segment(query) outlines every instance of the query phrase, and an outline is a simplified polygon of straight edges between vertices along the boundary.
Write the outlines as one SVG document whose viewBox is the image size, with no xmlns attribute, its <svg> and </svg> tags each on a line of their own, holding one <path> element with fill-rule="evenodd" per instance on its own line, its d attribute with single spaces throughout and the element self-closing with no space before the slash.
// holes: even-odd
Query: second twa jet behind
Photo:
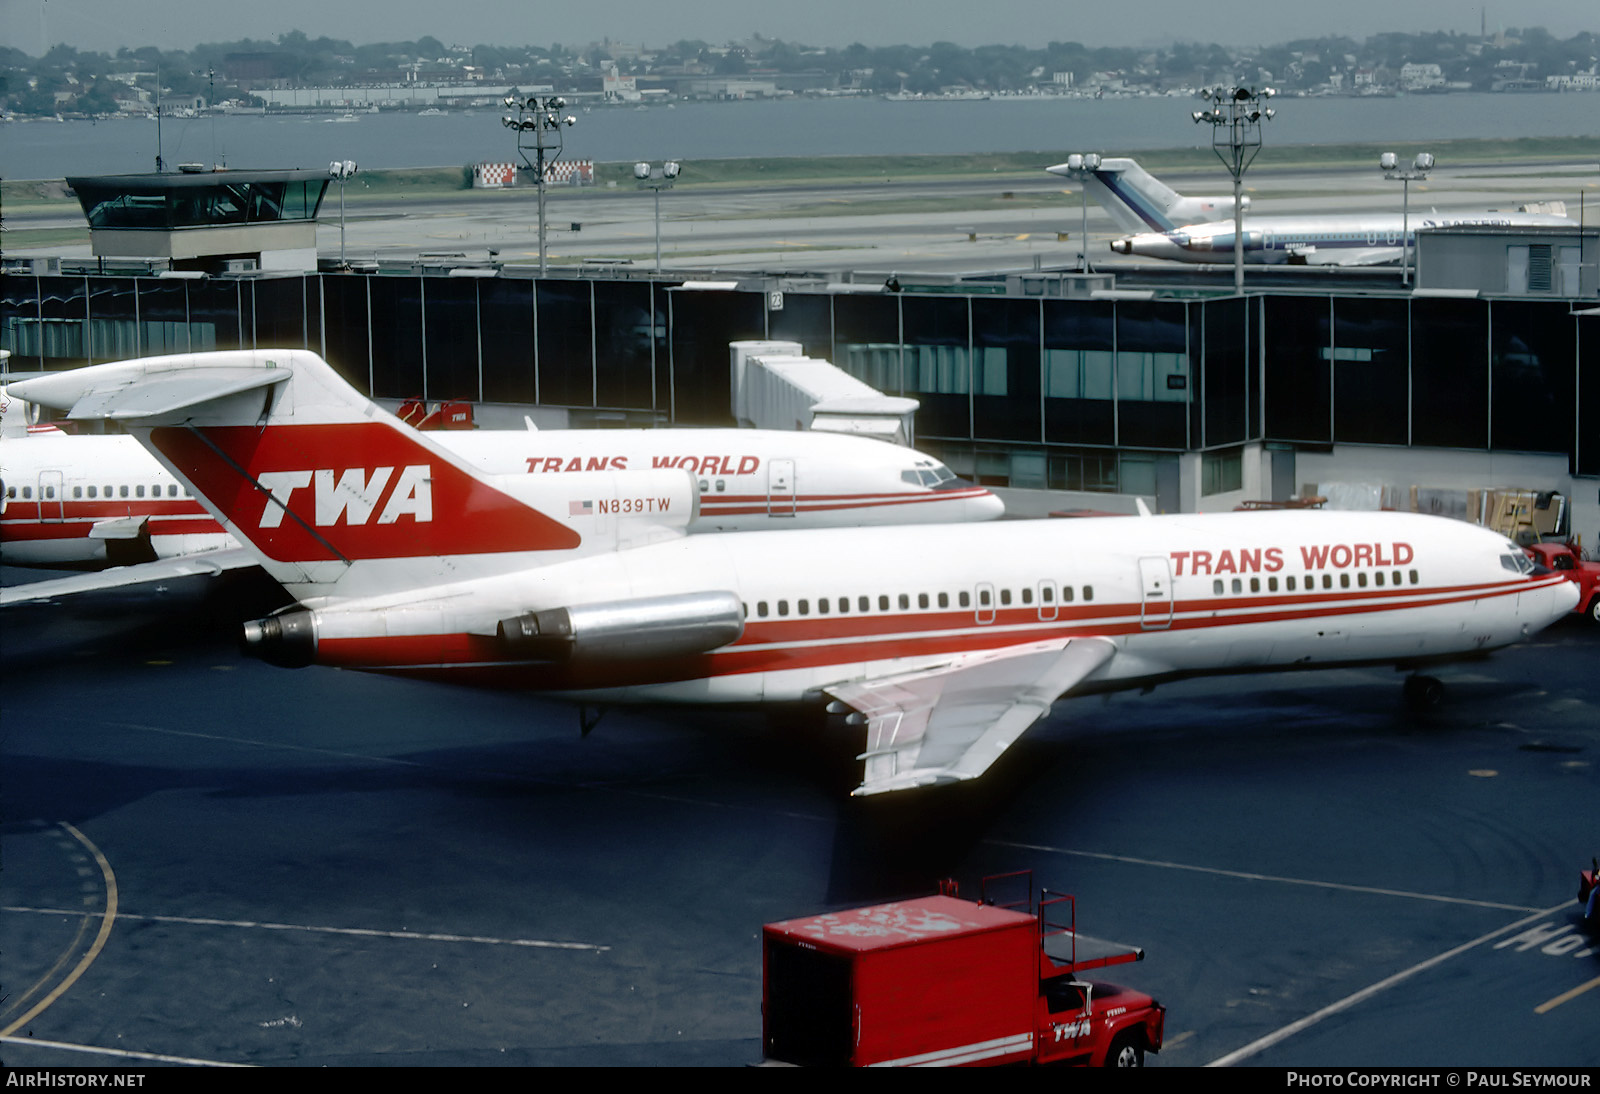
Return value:
<svg viewBox="0 0 1600 1094">
<path fill-rule="evenodd" d="M 1400 262 L 1405 247 L 1414 252 L 1417 229 L 1462 225 L 1509 226 L 1576 226 L 1569 218 L 1550 213 L 1480 210 L 1449 213 L 1434 212 L 1268 216 L 1244 215 L 1244 262 L 1253 264 L 1378 265 Z M 1084 183 L 1121 228 L 1131 234 L 1109 243 L 1113 252 L 1190 263 L 1232 263 L 1235 231 L 1232 198 L 1188 198 L 1160 183 L 1129 159 L 1107 159 Z M 1068 163 L 1045 169 L 1055 174 L 1076 175 Z"/>
<path fill-rule="evenodd" d="M 866 724 L 862 795 L 976 778 L 1062 695 L 1136 687 L 1191 675 L 1373 664 L 1413 667 L 1479 655 L 1529 636 L 1572 610 L 1577 588 L 1556 574 L 1540 573 L 1505 537 L 1459 521 L 1410 514 L 1301 511 L 684 535 L 698 498 L 698 481 L 680 469 L 579 472 L 546 476 L 484 474 L 427 434 L 411 431 L 346 385 L 319 357 L 299 351 L 238 351 L 100 365 L 17 384 L 18 395 L 86 417 L 121 420 L 299 602 L 245 626 L 244 641 L 261 658 L 286 666 L 320 665 L 554 693 L 583 703 L 817 703 Z"/>
</svg>

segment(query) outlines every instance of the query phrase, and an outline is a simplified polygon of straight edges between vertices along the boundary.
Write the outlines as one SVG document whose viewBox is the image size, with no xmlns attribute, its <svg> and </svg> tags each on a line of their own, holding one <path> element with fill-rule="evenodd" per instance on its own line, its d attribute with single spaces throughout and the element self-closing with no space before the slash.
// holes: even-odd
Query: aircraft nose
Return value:
<svg viewBox="0 0 1600 1094">
<path fill-rule="evenodd" d="M 1110 242 L 1109 247 L 1114 252 L 1122 254 L 1132 254 L 1132 243 L 1131 238 L 1122 238 Z"/>
<path fill-rule="evenodd" d="M 988 520 L 997 519 L 1003 516 L 1005 512 L 1004 502 L 997 496 L 992 493 L 987 492 L 969 500 L 967 506 L 969 518 L 975 520 Z"/>
</svg>

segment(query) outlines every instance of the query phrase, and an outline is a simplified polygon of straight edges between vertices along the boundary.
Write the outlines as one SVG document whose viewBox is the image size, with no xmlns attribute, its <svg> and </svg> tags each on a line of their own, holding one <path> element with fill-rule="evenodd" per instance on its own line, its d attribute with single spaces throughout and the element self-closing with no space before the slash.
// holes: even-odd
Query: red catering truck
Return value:
<svg viewBox="0 0 1600 1094">
<path fill-rule="evenodd" d="M 1143 950 L 1089 939 L 1076 933 L 1074 898 L 1041 891 L 1035 905 L 1029 878 L 1027 908 L 960 899 L 949 884 L 937 895 L 766 924 L 763 933 L 763 1050 L 767 1063 L 818 1066 L 935 1066 L 1061 1063 L 1142 1067 L 1146 1052 L 1158 1052 L 1163 1044 L 1165 1008 L 1148 995 L 1119 985 L 1080 979 L 1080 972 L 1143 959 Z"/>
</svg>

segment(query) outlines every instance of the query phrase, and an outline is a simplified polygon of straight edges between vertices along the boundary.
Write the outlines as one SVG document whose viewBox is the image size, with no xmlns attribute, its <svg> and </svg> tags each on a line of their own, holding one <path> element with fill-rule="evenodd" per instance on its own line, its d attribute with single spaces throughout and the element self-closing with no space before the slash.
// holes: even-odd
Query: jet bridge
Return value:
<svg viewBox="0 0 1600 1094">
<path fill-rule="evenodd" d="M 909 447 L 914 441 L 914 415 L 920 404 L 917 400 L 886 395 L 825 360 L 807 357 L 799 343 L 779 341 L 751 341 L 730 343 L 733 415 L 741 427 L 783 430 L 813 430 L 869 436 Z"/>
</svg>

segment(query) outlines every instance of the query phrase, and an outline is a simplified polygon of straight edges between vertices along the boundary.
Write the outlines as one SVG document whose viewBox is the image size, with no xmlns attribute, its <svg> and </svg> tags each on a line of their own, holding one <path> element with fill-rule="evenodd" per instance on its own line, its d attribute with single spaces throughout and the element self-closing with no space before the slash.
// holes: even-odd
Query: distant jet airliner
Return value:
<svg viewBox="0 0 1600 1094">
<path fill-rule="evenodd" d="M 1485 210 L 1448 213 L 1430 212 L 1285 216 L 1244 216 L 1244 262 L 1254 264 L 1377 265 L 1401 262 L 1404 247 L 1414 248 L 1417 229 L 1461 225 L 1512 226 L 1576 226 L 1573 220 L 1556 214 Z M 1084 185 L 1128 235 L 1109 243 L 1114 252 L 1189 263 L 1231 263 L 1234 250 L 1233 198 L 1229 197 L 1192 198 L 1180 195 L 1151 176 L 1130 159 L 1105 159 L 1098 170 L 1088 174 L 1065 163 L 1046 168 L 1052 173 L 1084 179 Z"/>
</svg>

